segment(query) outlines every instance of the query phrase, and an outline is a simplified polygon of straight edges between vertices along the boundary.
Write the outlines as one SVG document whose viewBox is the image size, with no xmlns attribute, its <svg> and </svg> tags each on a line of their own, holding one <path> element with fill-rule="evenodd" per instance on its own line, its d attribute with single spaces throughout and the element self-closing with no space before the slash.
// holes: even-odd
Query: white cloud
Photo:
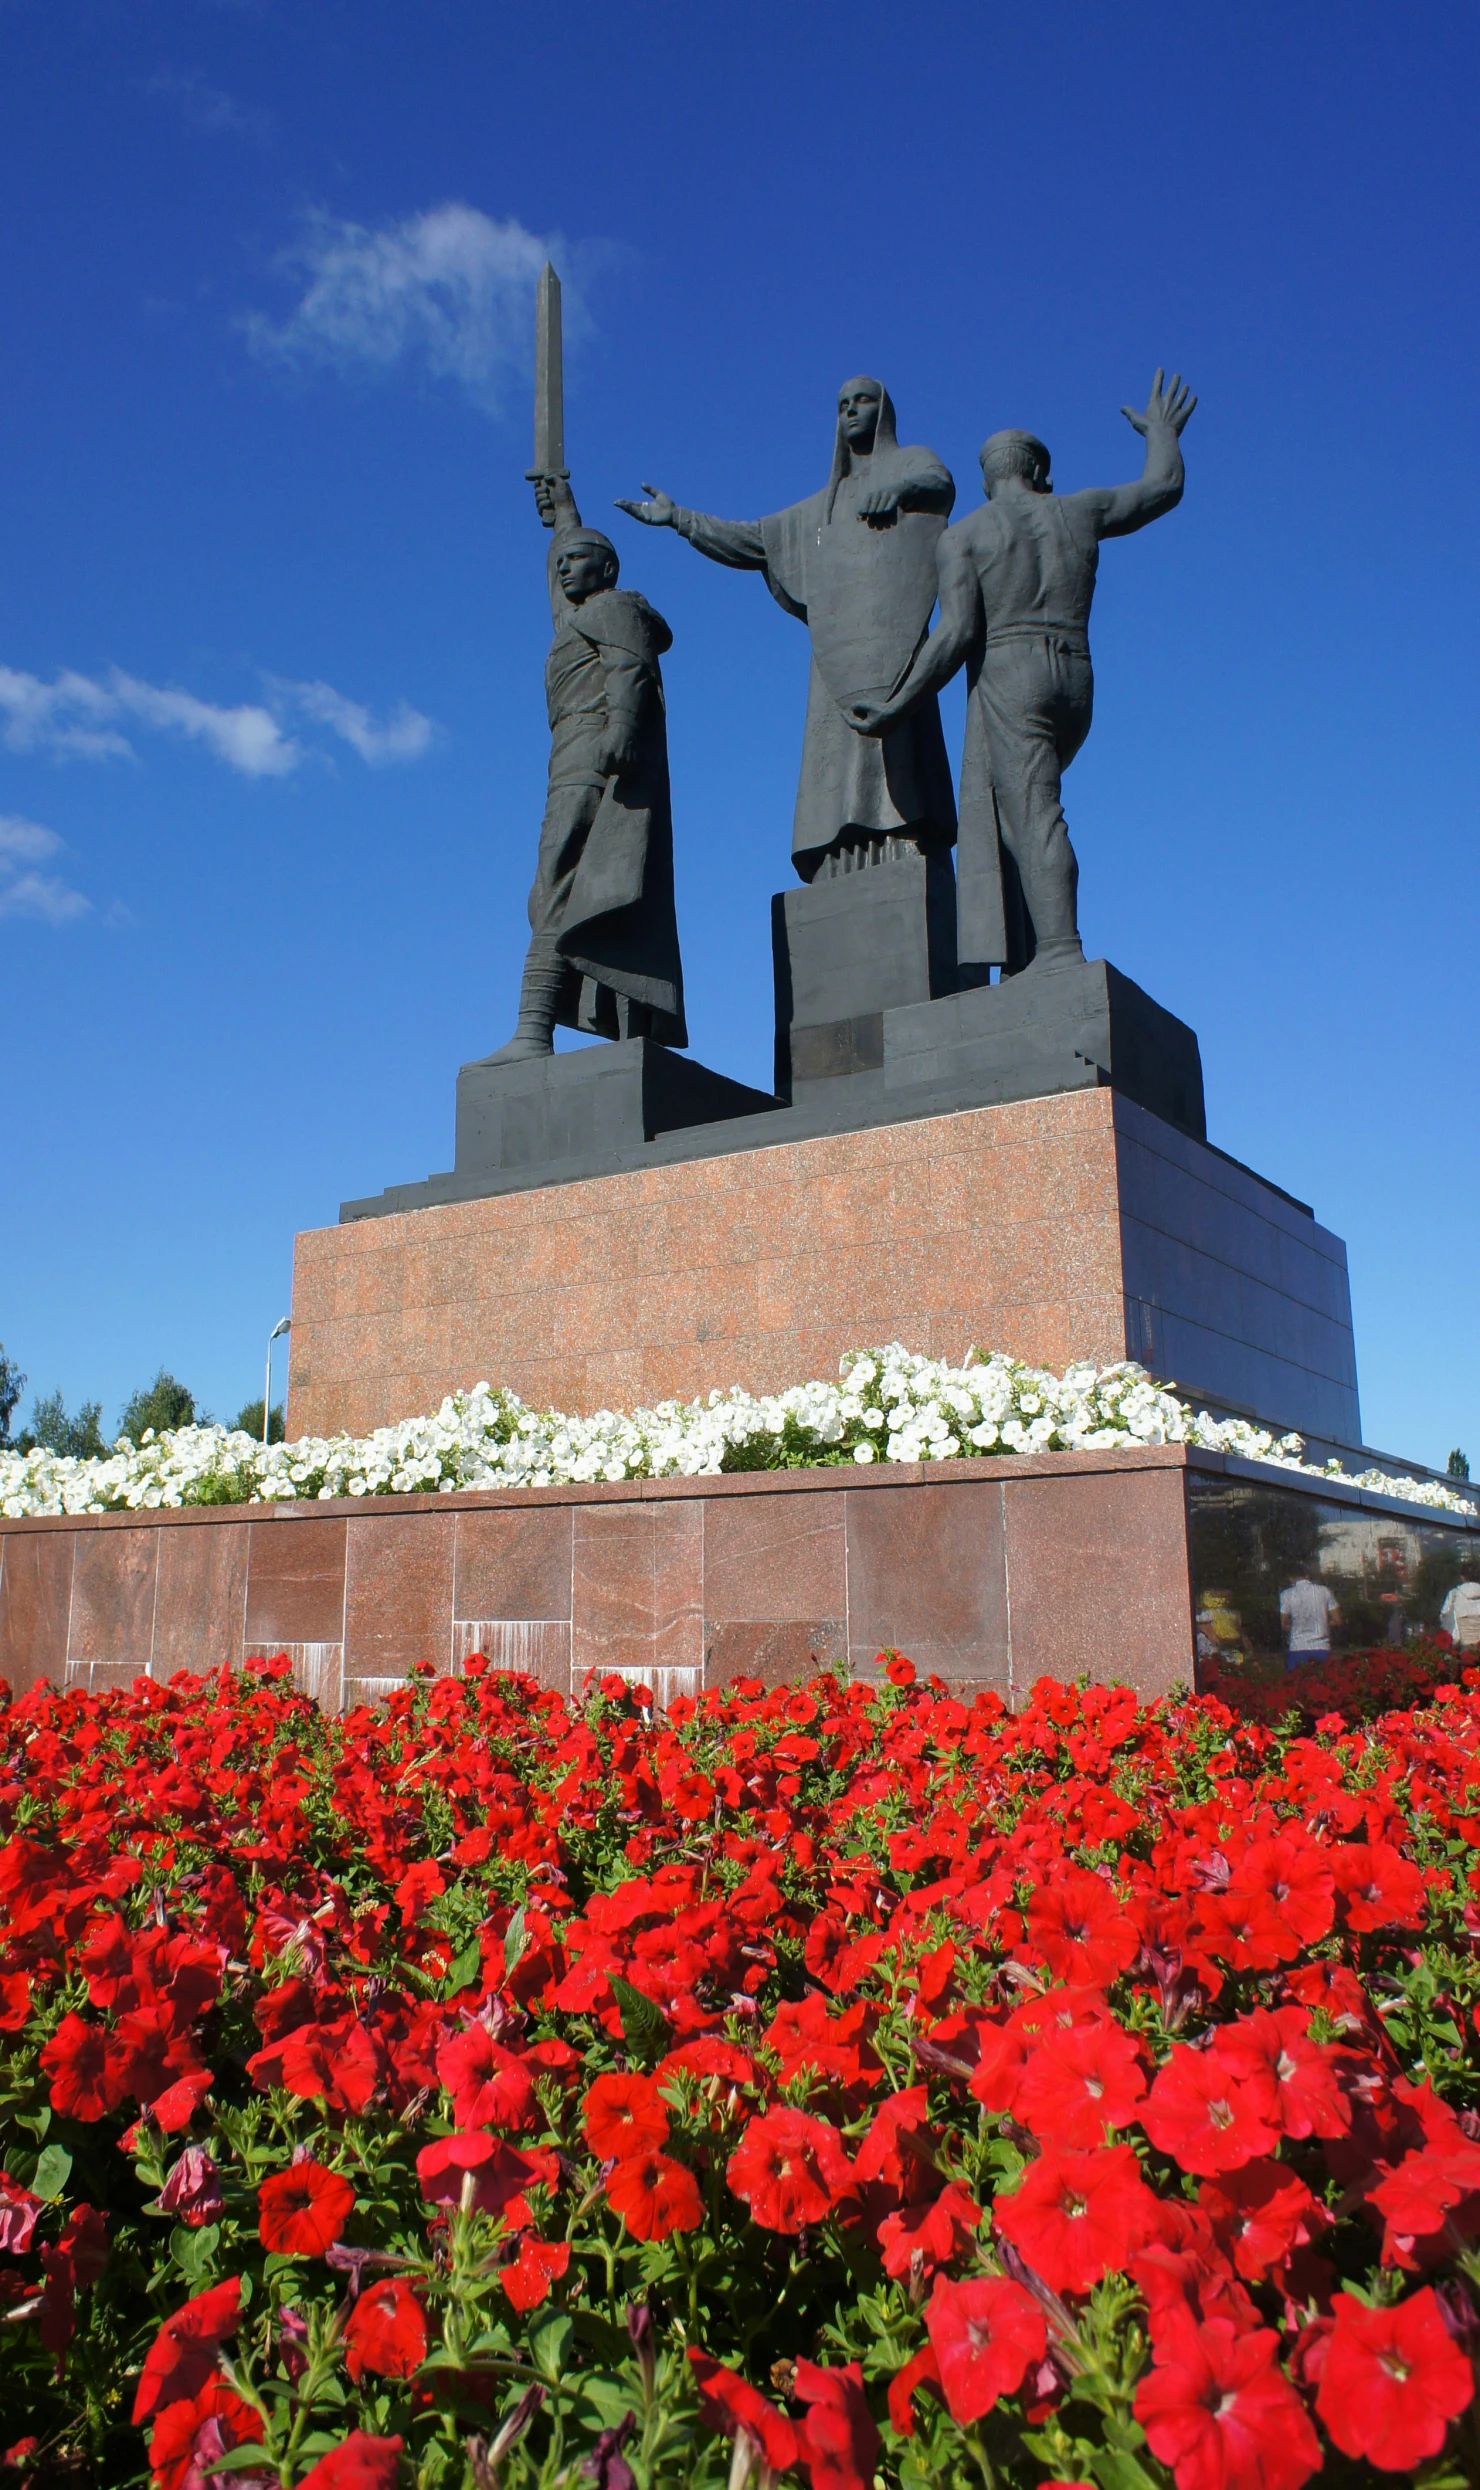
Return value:
<svg viewBox="0 0 1480 2490">
<path fill-rule="evenodd" d="M 0 816 L 0 916 L 31 917 L 59 927 L 91 912 L 91 901 L 57 876 L 24 869 L 58 856 L 65 845 L 57 833 L 42 825 L 17 816 Z"/>
<path fill-rule="evenodd" d="M 228 132 L 266 145 L 272 137 L 271 116 L 253 107 L 242 105 L 227 92 L 211 84 L 200 71 L 165 67 L 156 72 L 145 84 L 144 92 L 151 98 L 173 106 L 188 126 L 208 136 Z"/>
<path fill-rule="evenodd" d="M 566 258 L 558 238 L 541 238 L 513 219 L 498 222 L 466 204 L 452 202 L 376 228 L 319 213 L 310 219 L 302 239 L 283 254 L 282 265 L 303 287 L 298 302 L 284 322 L 253 313 L 243 323 L 250 345 L 259 356 L 293 365 L 327 364 L 346 370 L 385 372 L 397 366 L 420 367 L 434 378 L 454 383 L 485 411 L 497 412 L 511 383 L 524 379 L 532 365 L 534 286 L 546 258 Z M 579 300 L 567 285 L 564 301 L 566 333 L 583 325 Z"/>
<path fill-rule="evenodd" d="M 365 763 L 373 767 L 419 758 L 433 741 L 436 731 L 433 721 L 401 700 L 378 725 L 369 710 L 323 682 L 285 682 L 274 680 L 271 685 L 271 697 L 303 718 L 325 726 L 351 746 Z"/>
<path fill-rule="evenodd" d="M 136 757 L 124 726 L 141 727 L 195 741 L 236 772 L 253 778 L 288 776 L 310 757 L 311 747 L 288 729 L 291 718 L 326 728 L 372 766 L 418 758 L 437 733 L 432 720 L 400 701 L 379 724 L 368 709 L 325 684 L 270 681 L 265 702 L 219 705 L 177 688 L 152 685 L 115 668 L 98 680 L 66 669 L 51 682 L 0 665 L 0 741 L 16 751 L 98 759 Z"/>
</svg>

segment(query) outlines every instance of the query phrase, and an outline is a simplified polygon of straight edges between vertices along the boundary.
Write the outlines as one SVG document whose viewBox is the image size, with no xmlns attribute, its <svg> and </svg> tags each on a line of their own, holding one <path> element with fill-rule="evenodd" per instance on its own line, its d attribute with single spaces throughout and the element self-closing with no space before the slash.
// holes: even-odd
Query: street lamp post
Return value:
<svg viewBox="0 0 1480 2490">
<path fill-rule="evenodd" d="M 291 1331 L 291 1318 L 285 1317 L 278 1322 L 269 1335 L 267 1344 L 262 1437 L 264 1447 L 268 1446 L 270 1438 L 271 1388 L 273 1346 L 278 1339 Z"/>
</svg>

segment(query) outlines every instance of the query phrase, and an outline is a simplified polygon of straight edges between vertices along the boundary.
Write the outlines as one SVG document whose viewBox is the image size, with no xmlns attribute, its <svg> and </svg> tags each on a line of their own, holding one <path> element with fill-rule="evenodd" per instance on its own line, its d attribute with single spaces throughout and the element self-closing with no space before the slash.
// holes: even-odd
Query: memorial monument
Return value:
<svg viewBox="0 0 1480 2490">
<path fill-rule="evenodd" d="M 955 483 L 935 450 L 899 444 L 890 391 L 864 374 L 839 389 L 831 472 L 823 488 L 756 521 L 715 518 L 650 485 L 618 508 L 728 567 L 754 570 L 810 637 L 810 682 L 791 846 L 797 881 L 772 901 L 776 1036 L 773 1092 L 751 1088 L 687 1057 L 661 667 L 670 627 L 643 596 L 619 585 L 617 548 L 582 522 L 565 465 L 558 280 L 546 269 L 537 302 L 534 497 L 550 536 L 549 793 L 529 907 L 531 937 L 513 1037 L 458 1075 L 454 1168 L 342 1206 L 340 1227 L 299 1237 L 290 1414 L 293 1431 L 376 1424 L 484 1377 L 574 1410 L 732 1384 L 771 1389 L 832 1368 L 843 1349 L 890 1336 L 950 1356 L 977 1339 L 1047 1363 L 1135 1356 L 1186 1392 L 1336 1444 L 1361 1441 L 1344 1249 L 1298 1201 L 1208 1145 L 1197 1035 L 1105 961 L 1085 958 L 1060 779 L 1088 733 L 1094 694 L 1087 631 L 1100 545 L 1172 510 L 1184 491 L 1180 438 L 1196 400 L 1158 370 L 1145 410 L 1123 409 L 1147 445 L 1138 482 L 1058 494 L 1035 434 L 995 430 L 980 452 L 986 500 L 952 525 Z M 970 692 L 959 806 L 952 789 L 936 696 L 963 665 Z M 560 1024 L 605 1042 L 555 1053 Z"/>
</svg>

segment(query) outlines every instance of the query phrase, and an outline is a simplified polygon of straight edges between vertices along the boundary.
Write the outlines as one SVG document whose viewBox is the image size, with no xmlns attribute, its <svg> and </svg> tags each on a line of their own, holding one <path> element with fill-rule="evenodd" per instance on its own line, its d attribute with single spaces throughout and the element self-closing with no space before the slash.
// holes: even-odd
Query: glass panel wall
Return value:
<svg viewBox="0 0 1480 2490">
<path fill-rule="evenodd" d="M 1307 1490 L 1193 1471 L 1189 1473 L 1189 1541 L 1199 1673 L 1220 1664 L 1268 1674 L 1331 1654 L 1405 1642 L 1443 1626 L 1480 1661 L 1480 1527 L 1458 1525 L 1417 1508 L 1401 1517 L 1331 1500 Z"/>
</svg>

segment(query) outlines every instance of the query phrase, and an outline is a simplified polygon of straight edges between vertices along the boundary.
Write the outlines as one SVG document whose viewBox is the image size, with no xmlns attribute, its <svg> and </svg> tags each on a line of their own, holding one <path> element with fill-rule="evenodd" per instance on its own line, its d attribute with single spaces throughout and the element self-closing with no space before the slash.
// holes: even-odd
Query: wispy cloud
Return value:
<svg viewBox="0 0 1480 2490">
<path fill-rule="evenodd" d="M 0 917 L 31 917 L 60 928 L 91 912 L 91 901 L 57 876 L 33 869 L 63 852 L 64 843 L 57 833 L 44 826 L 18 816 L 0 816 Z"/>
<path fill-rule="evenodd" d="M 144 83 L 145 95 L 170 106 L 188 127 L 204 135 L 232 134 L 259 144 L 269 144 L 274 132 L 270 114 L 242 103 L 196 71 L 163 66 Z"/>
<path fill-rule="evenodd" d="M 250 346 L 261 358 L 292 366 L 326 365 L 347 373 L 386 374 L 399 366 L 451 383 L 487 412 L 499 411 L 511 384 L 524 379 L 532 363 L 532 314 L 535 283 L 547 257 L 565 269 L 571 255 L 556 237 L 538 237 L 513 218 L 500 223 L 467 204 L 452 202 L 376 228 L 318 213 L 281 259 L 283 270 L 300 288 L 298 301 L 284 321 L 253 313 L 242 323 Z M 567 278 L 564 303 L 567 335 L 580 332 L 584 320 L 578 290 Z"/>
<path fill-rule="evenodd" d="M 401 701 L 378 723 L 370 711 L 321 682 L 302 683 L 269 678 L 264 701 L 221 706 L 177 688 L 152 685 L 115 668 L 99 679 L 66 669 L 49 683 L 29 673 L 0 666 L 0 738 L 12 751 L 40 751 L 57 758 L 136 758 L 126 727 L 158 732 L 195 742 L 228 767 L 251 778 L 288 776 L 322 748 L 291 728 L 321 727 L 373 767 L 418 758 L 436 738 L 435 722 Z"/>
<path fill-rule="evenodd" d="M 324 726 L 345 741 L 371 767 L 417 759 L 430 747 L 437 731 L 431 719 L 400 700 L 380 724 L 363 704 L 354 702 L 323 681 L 289 683 L 273 679 L 270 693 L 285 711 Z"/>
</svg>

